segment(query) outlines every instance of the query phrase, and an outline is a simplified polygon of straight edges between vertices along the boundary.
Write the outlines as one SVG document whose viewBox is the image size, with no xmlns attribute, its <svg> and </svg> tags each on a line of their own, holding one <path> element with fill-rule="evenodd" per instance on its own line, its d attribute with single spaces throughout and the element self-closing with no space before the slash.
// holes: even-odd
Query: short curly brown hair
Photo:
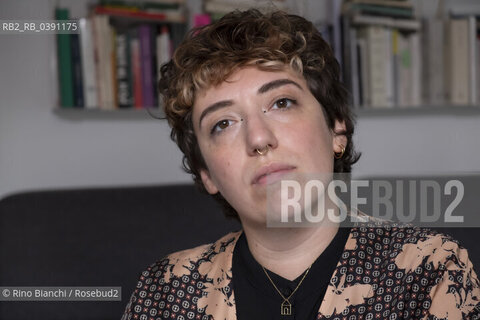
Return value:
<svg viewBox="0 0 480 320">
<path fill-rule="evenodd" d="M 183 167 L 186 172 L 191 174 L 196 184 L 201 190 L 205 191 L 200 175 L 200 171 L 207 168 L 199 147 L 193 127 L 192 114 L 196 92 L 221 83 L 240 67 L 254 66 L 262 70 L 275 71 L 290 67 L 304 77 L 312 94 L 321 104 L 329 128 L 334 130 L 335 120 L 345 123 L 346 130 L 336 134 L 344 134 L 348 140 L 343 158 L 334 160 L 334 172 L 350 172 L 352 164 L 357 161 L 360 155 L 356 153 L 351 139 L 354 132 L 354 119 L 348 104 L 349 94 L 340 80 L 340 67 L 333 54 L 332 50 L 312 23 L 301 17 L 280 11 L 263 13 L 255 9 L 244 11 L 233 11 L 212 24 L 191 30 L 175 52 L 172 60 L 161 67 L 161 77 L 159 81 L 159 91 L 163 97 L 165 115 L 171 127 L 171 137 L 177 144 L 183 153 Z M 226 215 L 238 218 L 238 214 L 219 193 L 213 197 L 222 204 Z"/>
</svg>

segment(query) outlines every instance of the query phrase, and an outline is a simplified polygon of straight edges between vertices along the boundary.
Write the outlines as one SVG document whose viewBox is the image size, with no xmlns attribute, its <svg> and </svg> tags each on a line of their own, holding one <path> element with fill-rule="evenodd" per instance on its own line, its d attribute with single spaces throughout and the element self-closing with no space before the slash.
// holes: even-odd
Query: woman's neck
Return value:
<svg viewBox="0 0 480 320">
<path fill-rule="evenodd" d="M 335 236 L 338 230 L 338 224 L 333 224 L 335 225 L 303 228 L 255 228 L 244 225 L 244 230 L 250 251 L 257 262 L 267 269 L 289 280 L 294 280 L 300 275 L 318 258 L 331 242 Z"/>
</svg>

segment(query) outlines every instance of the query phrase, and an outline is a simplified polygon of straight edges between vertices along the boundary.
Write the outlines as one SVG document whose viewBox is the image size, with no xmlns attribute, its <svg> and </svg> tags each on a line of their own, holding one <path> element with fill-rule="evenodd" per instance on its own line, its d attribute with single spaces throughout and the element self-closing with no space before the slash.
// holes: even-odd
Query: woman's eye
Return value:
<svg viewBox="0 0 480 320">
<path fill-rule="evenodd" d="M 217 133 L 224 130 L 225 129 L 231 125 L 232 122 L 233 121 L 224 119 L 216 123 L 211 130 L 211 132 L 212 134 Z"/>
<path fill-rule="evenodd" d="M 292 105 L 296 103 L 296 101 L 291 99 L 285 98 L 283 98 L 278 100 L 273 104 L 272 108 L 281 109 L 287 109 L 291 107 L 292 107 Z"/>
</svg>

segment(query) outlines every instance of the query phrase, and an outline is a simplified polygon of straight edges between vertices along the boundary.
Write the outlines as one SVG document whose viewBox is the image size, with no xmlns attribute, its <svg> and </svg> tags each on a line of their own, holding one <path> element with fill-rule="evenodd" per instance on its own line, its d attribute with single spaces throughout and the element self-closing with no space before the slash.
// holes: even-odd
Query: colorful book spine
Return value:
<svg viewBox="0 0 480 320">
<path fill-rule="evenodd" d="M 133 82 L 133 103 L 135 108 L 143 108 L 144 102 L 143 104 L 142 83 L 142 70 L 141 66 L 140 45 L 140 41 L 138 37 L 138 29 L 133 29 L 130 33 L 130 40 L 131 62 L 131 70 Z"/>
<path fill-rule="evenodd" d="M 413 7 L 408 8 L 394 7 L 375 5 L 360 3 L 345 3 L 344 8 L 345 11 L 359 12 L 363 14 L 368 14 L 385 16 L 394 17 L 413 18 Z"/>
<path fill-rule="evenodd" d="M 154 20 L 183 23 L 185 22 L 185 15 L 175 12 L 170 12 L 145 11 L 132 8 L 125 8 L 97 6 L 94 10 L 95 14 L 102 14 L 130 18 Z"/>
<path fill-rule="evenodd" d="M 154 89 L 154 72 L 152 56 L 152 28 L 148 25 L 139 25 L 138 30 L 140 45 L 141 67 L 142 91 L 142 96 L 144 107 L 151 107 L 155 106 Z"/>
<path fill-rule="evenodd" d="M 162 26 L 160 34 L 156 36 L 156 49 L 157 67 L 156 69 L 158 72 L 156 79 L 158 83 L 160 73 L 159 72 L 162 65 L 168 62 L 171 58 L 171 44 L 169 32 L 167 26 Z M 159 104 L 160 104 L 161 98 L 159 95 L 157 98 Z"/>
<path fill-rule="evenodd" d="M 59 76 L 60 98 L 60 103 L 61 107 L 73 107 L 74 103 L 72 59 L 71 50 L 71 36 L 68 34 L 57 34 L 57 45 L 58 67 Z M 55 16 L 57 20 L 69 20 L 69 13 L 68 9 L 56 8 L 55 11 Z"/>
<path fill-rule="evenodd" d="M 160 31 L 158 26 L 155 26 L 151 28 L 151 34 L 150 41 L 151 47 L 151 59 L 152 67 L 151 71 L 152 75 L 152 95 L 153 93 L 152 107 L 158 107 L 158 87 L 157 89 L 158 81 L 157 81 L 159 74 L 159 67 L 157 63 L 157 59 L 156 40 L 157 34 L 162 31 Z"/>
<path fill-rule="evenodd" d="M 78 34 L 71 34 L 71 39 L 72 67 L 73 79 L 74 106 L 82 108 L 84 107 L 83 82 L 82 69 L 82 65 L 80 49 L 80 40 Z"/>
</svg>

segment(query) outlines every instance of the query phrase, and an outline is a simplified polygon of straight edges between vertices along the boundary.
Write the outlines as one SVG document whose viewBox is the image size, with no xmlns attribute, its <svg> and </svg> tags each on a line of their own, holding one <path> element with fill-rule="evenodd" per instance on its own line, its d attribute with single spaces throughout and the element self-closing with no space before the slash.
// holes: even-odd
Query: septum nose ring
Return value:
<svg viewBox="0 0 480 320">
<path fill-rule="evenodd" d="M 264 149 L 261 150 L 257 148 L 255 149 L 256 153 L 258 153 L 260 155 L 265 155 L 268 151 L 269 150 L 269 146 L 267 144 Z"/>
</svg>

